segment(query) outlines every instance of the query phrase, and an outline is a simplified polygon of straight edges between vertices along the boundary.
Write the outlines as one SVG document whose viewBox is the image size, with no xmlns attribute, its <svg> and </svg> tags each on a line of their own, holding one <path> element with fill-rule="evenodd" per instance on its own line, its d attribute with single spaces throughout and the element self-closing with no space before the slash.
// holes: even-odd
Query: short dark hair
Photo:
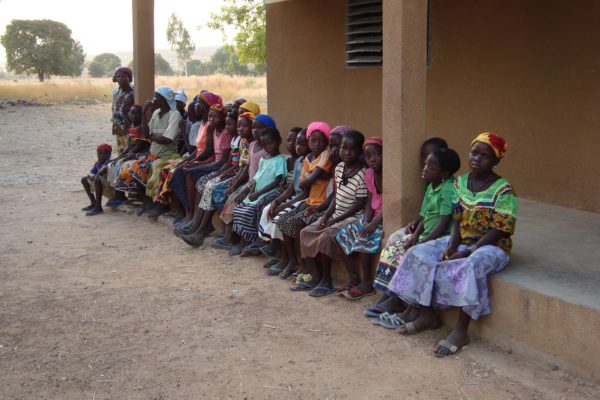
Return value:
<svg viewBox="0 0 600 400">
<path fill-rule="evenodd" d="M 365 139 L 363 134 L 359 131 L 355 130 L 350 130 L 343 134 L 343 138 L 346 139 L 352 140 L 361 150 Z"/>
<path fill-rule="evenodd" d="M 260 135 L 261 138 L 268 136 L 269 136 L 278 141 L 281 141 L 281 137 L 280 133 L 277 128 L 271 127 L 266 127 L 262 132 Z"/>
<path fill-rule="evenodd" d="M 421 146 L 422 148 L 428 145 L 432 145 L 436 146 L 441 149 L 449 148 L 447 142 L 443 139 L 438 137 L 434 137 L 434 138 L 427 139 Z"/>
<path fill-rule="evenodd" d="M 442 148 L 431 153 L 437 158 L 441 168 L 443 171 L 447 171 L 449 174 L 451 176 L 459 170 L 461 165 L 460 158 L 458 154 L 455 150 L 448 148 Z"/>
<path fill-rule="evenodd" d="M 303 128 L 299 127 L 294 127 L 289 130 L 290 132 L 294 132 L 296 134 L 300 133 L 300 130 L 301 132 Z"/>
</svg>

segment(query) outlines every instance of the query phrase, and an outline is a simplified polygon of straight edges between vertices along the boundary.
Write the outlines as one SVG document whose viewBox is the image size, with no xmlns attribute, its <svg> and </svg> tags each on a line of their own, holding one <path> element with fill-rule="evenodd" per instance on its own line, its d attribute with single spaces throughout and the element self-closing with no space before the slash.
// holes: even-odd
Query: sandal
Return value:
<svg viewBox="0 0 600 400">
<path fill-rule="evenodd" d="M 285 269 L 281 267 L 277 267 L 276 265 L 272 265 L 274 266 L 269 267 L 267 271 L 267 275 L 270 276 L 277 276 Z"/>
<path fill-rule="evenodd" d="M 284 280 L 286 280 L 290 278 L 293 274 L 293 272 L 285 269 L 285 267 L 279 275 L 280 278 Z"/>
<path fill-rule="evenodd" d="M 213 248 L 223 250 L 229 250 L 233 247 L 232 245 L 225 242 L 224 237 L 216 237 L 212 242 L 210 246 Z"/>
<path fill-rule="evenodd" d="M 245 247 L 241 252 L 240 256 L 242 257 L 253 256 L 257 256 L 261 254 L 260 247 L 257 245 L 253 243 Z"/>
<path fill-rule="evenodd" d="M 409 322 L 406 322 L 399 326 L 396 330 L 399 334 L 403 335 L 410 336 L 420 333 L 426 330 L 432 330 L 436 329 L 440 326 L 440 322 L 435 322 L 433 326 L 426 327 L 420 328 L 422 329 L 417 329 L 413 321 Z"/>
<path fill-rule="evenodd" d="M 346 283 L 342 286 L 336 289 L 336 294 L 338 295 L 342 295 L 347 291 L 353 289 L 356 285 L 353 283 L 347 282 L 349 283 Z"/>
<path fill-rule="evenodd" d="M 358 300 L 362 298 L 368 296 L 373 295 L 375 294 L 375 290 L 371 288 L 370 290 L 363 290 L 356 288 L 358 287 L 354 287 L 349 290 L 345 291 L 341 293 L 344 297 L 350 300 Z"/>
<path fill-rule="evenodd" d="M 459 350 L 467 344 L 468 344 L 468 341 L 462 345 L 458 346 L 445 339 L 440 341 L 437 345 L 435 350 L 434 351 L 434 355 L 441 358 L 446 357 L 450 355 L 456 354 Z M 440 354 L 436 351 L 441 348 L 446 350 L 450 353 L 448 354 Z"/>
<path fill-rule="evenodd" d="M 397 329 L 402 325 L 406 323 L 398 314 L 394 313 L 382 313 L 375 323 L 388 329 Z"/>
<path fill-rule="evenodd" d="M 236 256 L 241 254 L 241 250 L 240 246 L 236 245 L 234 246 L 232 246 L 229 250 L 229 256 Z"/>
<path fill-rule="evenodd" d="M 334 288 L 322 286 L 319 286 L 315 287 L 310 291 L 309 296 L 314 297 L 323 297 L 331 294 L 337 291 L 336 290 L 335 288 Z"/>
<path fill-rule="evenodd" d="M 95 208 L 95 205 L 89 205 L 87 206 L 82 208 L 81 211 L 89 211 Z"/>
</svg>

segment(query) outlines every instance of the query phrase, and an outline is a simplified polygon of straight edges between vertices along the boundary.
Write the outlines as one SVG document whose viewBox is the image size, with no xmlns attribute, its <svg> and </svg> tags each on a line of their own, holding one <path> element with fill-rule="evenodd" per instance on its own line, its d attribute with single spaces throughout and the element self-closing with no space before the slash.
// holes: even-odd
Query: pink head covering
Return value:
<svg viewBox="0 0 600 400">
<path fill-rule="evenodd" d="M 374 144 L 376 145 L 383 146 L 382 138 L 373 136 L 372 137 L 368 137 L 365 141 L 363 145 L 363 149 L 368 145 Z"/>
<path fill-rule="evenodd" d="M 310 139 L 311 136 L 314 131 L 320 131 L 328 138 L 330 137 L 330 133 L 331 131 L 329 125 L 324 122 L 316 121 L 309 124 L 307 130 L 307 139 Z"/>
</svg>

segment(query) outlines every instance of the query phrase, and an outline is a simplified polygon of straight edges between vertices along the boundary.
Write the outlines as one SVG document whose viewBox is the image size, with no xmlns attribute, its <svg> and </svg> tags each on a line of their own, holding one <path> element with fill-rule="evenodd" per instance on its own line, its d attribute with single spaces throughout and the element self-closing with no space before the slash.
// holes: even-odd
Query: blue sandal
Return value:
<svg viewBox="0 0 600 400">
<path fill-rule="evenodd" d="M 372 318 L 378 318 L 382 313 L 391 311 L 390 310 L 389 306 L 381 305 L 376 303 L 367 307 L 367 308 L 364 312 L 365 317 Z M 382 311 L 377 311 L 380 310 Z"/>
<path fill-rule="evenodd" d="M 331 294 L 336 292 L 336 289 L 334 288 L 321 286 L 317 286 L 310 291 L 309 295 L 312 297 L 323 297 Z"/>
<path fill-rule="evenodd" d="M 314 289 L 314 285 L 311 284 L 307 282 L 302 281 L 295 285 L 291 286 L 290 285 L 290 290 L 293 291 L 310 291 Z"/>
</svg>

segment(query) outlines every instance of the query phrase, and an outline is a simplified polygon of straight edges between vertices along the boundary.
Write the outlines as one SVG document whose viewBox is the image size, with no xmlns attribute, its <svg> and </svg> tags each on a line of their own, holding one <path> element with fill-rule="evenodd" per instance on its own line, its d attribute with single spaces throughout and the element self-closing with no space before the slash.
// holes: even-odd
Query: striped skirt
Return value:
<svg viewBox="0 0 600 400">
<path fill-rule="evenodd" d="M 277 225 L 277 223 L 281 216 L 298 208 L 301 204 L 306 203 L 302 200 L 287 207 L 271 219 L 269 221 L 268 214 L 271 208 L 271 204 L 267 205 L 264 209 L 261 216 L 259 223 L 259 230 L 258 234 L 261 239 L 268 242 L 275 239 L 279 240 L 283 240 L 283 234 Z M 285 201 L 289 201 L 289 199 Z"/>
<path fill-rule="evenodd" d="M 262 213 L 263 209 L 275 199 L 279 194 L 276 190 L 262 197 L 256 204 L 248 204 L 243 202 L 236 206 L 233 211 L 233 231 L 250 243 L 257 241 L 258 237 L 258 230 L 259 222 L 258 218 Z"/>
</svg>

